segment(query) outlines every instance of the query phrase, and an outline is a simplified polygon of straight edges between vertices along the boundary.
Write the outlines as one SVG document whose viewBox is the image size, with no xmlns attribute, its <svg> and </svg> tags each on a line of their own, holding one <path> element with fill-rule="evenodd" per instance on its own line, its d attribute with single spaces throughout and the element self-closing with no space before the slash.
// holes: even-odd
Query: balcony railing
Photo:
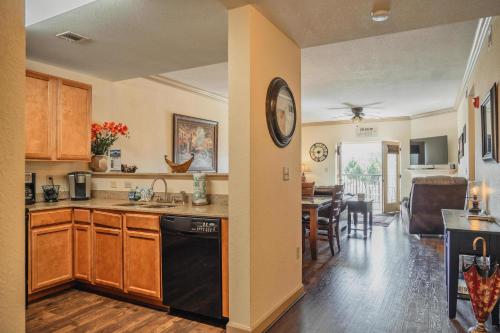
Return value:
<svg viewBox="0 0 500 333">
<path fill-rule="evenodd" d="M 350 193 L 356 195 L 359 193 L 365 193 L 367 199 L 374 199 L 373 206 L 374 213 L 378 213 L 382 211 L 382 174 L 342 174 L 342 181 L 344 185 L 344 193 Z"/>
</svg>

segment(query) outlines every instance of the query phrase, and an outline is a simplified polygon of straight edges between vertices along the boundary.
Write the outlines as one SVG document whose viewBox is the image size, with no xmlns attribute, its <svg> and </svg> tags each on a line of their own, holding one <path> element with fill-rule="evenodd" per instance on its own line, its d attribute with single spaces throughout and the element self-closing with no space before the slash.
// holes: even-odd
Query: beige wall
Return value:
<svg viewBox="0 0 500 333">
<path fill-rule="evenodd" d="M 486 199 L 482 204 L 486 208 L 498 219 L 500 218 L 500 165 L 494 161 L 483 161 L 481 154 L 481 138 L 480 115 L 479 109 L 475 110 L 474 124 L 472 124 L 472 119 L 468 118 L 467 109 L 468 102 L 465 98 L 460 101 L 458 122 L 457 120 L 458 129 L 460 130 L 465 122 L 470 126 L 474 126 L 475 132 L 475 150 L 474 155 L 470 154 L 470 158 L 475 160 L 475 166 L 476 180 L 484 182 Z M 482 103 L 489 90 L 495 82 L 500 84 L 500 17 L 494 17 L 492 24 L 493 38 L 491 46 L 488 46 L 487 37 L 482 48 L 468 85 L 468 90 L 473 91 L 475 96 L 479 96 Z M 465 174 L 466 170 L 463 169 L 460 171 Z"/>
<path fill-rule="evenodd" d="M 228 123 L 227 104 L 216 100 L 163 84 L 140 78 L 115 82 L 104 80 L 62 68 L 34 61 L 28 61 L 26 68 L 91 84 L 93 88 L 92 104 L 93 112 L 93 121 L 100 122 L 108 120 L 125 123 L 129 126 L 131 134 L 129 139 L 120 138 L 113 147 L 122 149 L 122 163 L 129 164 L 136 164 L 139 168 L 138 172 L 167 172 L 167 166 L 162 157 L 166 154 L 172 157 L 172 114 L 176 113 L 219 121 L 218 163 L 220 172 L 228 172 Z M 65 175 L 69 172 L 88 169 L 88 164 L 80 162 L 26 162 L 26 171 L 37 172 L 37 182 L 38 192 L 41 192 L 41 186 L 47 182 L 47 176 L 54 176 L 55 183 L 62 185 L 61 190 L 67 190 L 67 183 Z M 125 183 L 131 183 L 132 187 L 146 184 L 144 180 L 129 179 L 125 181 L 114 179 L 101 179 L 93 181 L 95 189 L 126 190 Z M 192 184 L 187 185 L 176 180 L 169 180 L 171 191 L 184 190 L 192 193 Z M 227 194 L 227 183 L 222 185 L 214 184 L 211 188 L 212 193 Z M 112 188 L 111 181 L 117 186 Z"/>
<path fill-rule="evenodd" d="M 24 181 L 24 108 L 24 98 L 25 40 L 24 17 L 24 1 L 12 0 L 1 0 L 0 5 L 0 43 L 2 50 L 0 54 L 0 118 L 0 132 L 2 136 L 0 143 L 0 150 L 2 157 L 0 161 L 0 297 L 0 331 L 7 333 L 20 333 L 25 331 L 25 306 L 24 302 L 25 286 L 24 268 L 25 258 L 25 247 L 24 233 L 25 229 L 22 185 Z"/>
<path fill-rule="evenodd" d="M 367 120 L 362 122 L 361 126 L 373 126 L 377 128 L 377 137 L 361 138 L 356 136 L 356 125 L 348 123 L 317 125 L 303 125 L 302 144 L 302 161 L 311 168 L 311 172 L 306 174 L 306 178 L 311 181 L 315 181 L 317 185 L 330 185 L 336 183 L 336 155 L 335 151 L 337 143 L 344 142 L 366 142 L 397 141 L 401 142 L 401 197 L 408 196 L 410 189 L 412 175 L 406 170 L 409 166 L 409 138 L 418 138 L 431 136 L 448 135 L 449 163 L 457 163 L 457 150 L 456 111 L 422 118 L 371 122 Z M 309 149 L 315 142 L 321 142 L 328 146 L 329 153 L 327 159 L 322 162 L 315 162 L 310 158 Z"/>
<path fill-rule="evenodd" d="M 278 148 L 273 142 L 268 132 L 265 114 L 265 102 L 268 83 L 278 75 L 287 81 L 293 91 L 298 111 L 296 116 L 300 119 L 300 61 L 300 48 L 250 5 L 229 11 L 229 77 L 230 161 L 231 173 L 229 183 L 229 217 L 231 221 L 229 253 L 230 258 L 230 319 L 228 331 L 238 328 L 243 330 L 258 329 L 260 324 L 302 287 L 301 277 L 300 182 L 300 157 L 301 131 L 299 123 L 293 139 L 287 148 Z M 290 181 L 282 181 L 282 167 L 288 167 L 290 171 Z"/>
</svg>

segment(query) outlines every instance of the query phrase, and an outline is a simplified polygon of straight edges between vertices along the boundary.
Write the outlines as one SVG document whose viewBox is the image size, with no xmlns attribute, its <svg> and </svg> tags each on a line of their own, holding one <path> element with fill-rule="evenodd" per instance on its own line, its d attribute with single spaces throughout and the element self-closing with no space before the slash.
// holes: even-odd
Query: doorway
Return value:
<svg viewBox="0 0 500 333">
<path fill-rule="evenodd" d="M 382 141 L 382 175 L 383 199 L 382 208 L 384 213 L 395 212 L 399 210 L 400 200 L 400 147 L 399 142 L 393 141 Z"/>
<path fill-rule="evenodd" d="M 360 143 L 344 142 L 337 145 L 338 158 L 337 163 L 337 178 L 340 183 L 345 185 L 344 193 L 356 195 L 364 193 L 368 199 L 373 199 L 373 213 L 376 214 L 394 212 L 399 210 L 400 186 L 400 169 L 399 142 L 391 141 L 384 141 L 380 142 L 366 142 Z"/>
</svg>

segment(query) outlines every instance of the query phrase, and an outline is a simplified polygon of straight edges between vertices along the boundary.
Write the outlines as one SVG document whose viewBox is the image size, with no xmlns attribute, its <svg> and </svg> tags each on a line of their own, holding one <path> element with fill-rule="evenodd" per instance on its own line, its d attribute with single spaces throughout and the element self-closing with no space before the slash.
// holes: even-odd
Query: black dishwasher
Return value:
<svg viewBox="0 0 500 333">
<path fill-rule="evenodd" d="M 163 303 L 174 310 L 179 310 L 222 320 L 222 300 L 220 221 L 220 219 L 214 218 L 169 216 L 161 216 L 162 249 L 162 269 Z"/>
</svg>

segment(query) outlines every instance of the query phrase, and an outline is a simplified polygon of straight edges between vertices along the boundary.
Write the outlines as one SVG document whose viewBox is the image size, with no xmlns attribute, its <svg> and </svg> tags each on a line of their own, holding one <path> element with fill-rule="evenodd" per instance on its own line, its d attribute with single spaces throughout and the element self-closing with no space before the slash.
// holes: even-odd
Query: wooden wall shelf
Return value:
<svg viewBox="0 0 500 333">
<path fill-rule="evenodd" d="M 152 179 L 160 177 L 168 179 L 191 180 L 193 176 L 191 173 L 133 173 L 111 172 L 94 172 L 93 175 L 94 178 L 122 178 L 145 179 Z M 207 180 L 228 180 L 230 174 L 226 173 L 206 173 Z"/>
</svg>

